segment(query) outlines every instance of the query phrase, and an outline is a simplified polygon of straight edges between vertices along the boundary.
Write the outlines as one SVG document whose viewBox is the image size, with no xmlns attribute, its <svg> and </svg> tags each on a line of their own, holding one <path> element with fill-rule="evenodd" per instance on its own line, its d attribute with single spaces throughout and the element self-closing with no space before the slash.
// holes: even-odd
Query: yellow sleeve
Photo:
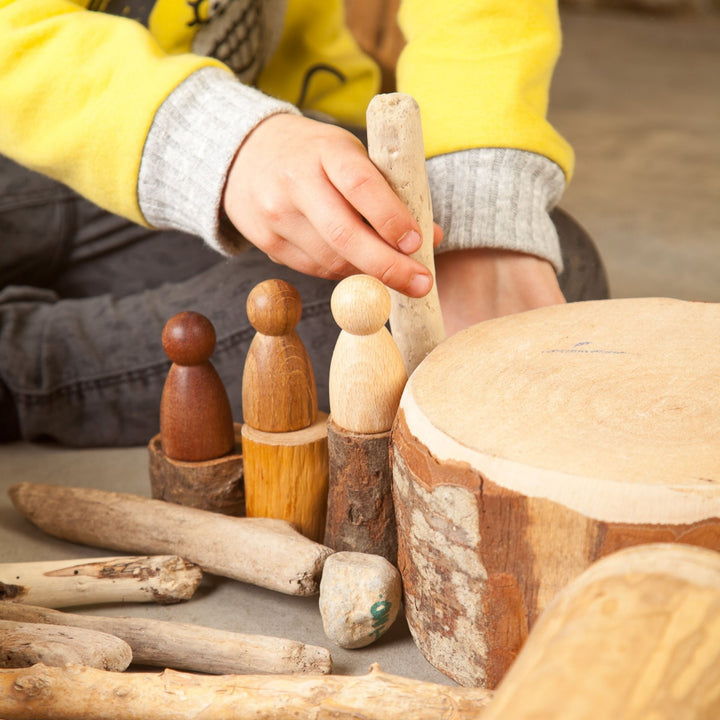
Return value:
<svg viewBox="0 0 720 720">
<path fill-rule="evenodd" d="M 379 88 L 380 82 L 379 68 L 359 47 L 344 21 L 344 8 L 342 0 L 288 0 L 284 29 L 278 48 L 260 76 L 258 87 L 267 94 L 297 105 L 302 109 L 322 112 L 341 122 L 360 126 L 364 125 L 367 105 Z"/>
<path fill-rule="evenodd" d="M 68 0 L 0 0 L 0 152 L 20 163 L 58 179 L 105 208 L 139 222 L 144 222 L 137 202 L 137 180 L 144 142 L 156 111 L 168 94 L 197 68 L 221 63 L 189 54 L 171 56 L 164 54 L 147 30 L 136 21 L 85 10 Z"/>
<path fill-rule="evenodd" d="M 572 149 L 547 121 L 546 117 L 551 76 L 560 50 L 561 41 L 557 2 L 552 0 L 402 0 L 399 21 L 407 42 L 398 62 L 397 75 L 398 90 L 413 95 L 421 107 L 426 154 L 430 157 L 474 147 L 508 147 L 534 152 L 548 157 L 560 166 L 569 180 L 574 161 Z"/>
</svg>

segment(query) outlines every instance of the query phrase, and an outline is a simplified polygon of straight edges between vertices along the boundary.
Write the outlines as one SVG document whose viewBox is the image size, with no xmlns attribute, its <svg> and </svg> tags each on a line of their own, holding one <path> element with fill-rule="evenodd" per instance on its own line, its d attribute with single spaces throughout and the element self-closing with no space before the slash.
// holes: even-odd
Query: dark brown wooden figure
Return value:
<svg viewBox="0 0 720 720">
<path fill-rule="evenodd" d="M 160 411 L 160 432 L 162 449 L 166 456 L 175 460 L 194 462 L 211 460 L 227 454 L 234 448 L 235 437 L 231 410 L 227 394 L 221 379 L 209 360 L 215 346 L 216 336 L 211 322 L 201 314 L 194 312 L 182 312 L 172 317 L 165 326 L 162 337 L 163 346 L 168 357 L 173 363 L 168 374 L 162 395 Z"/>
<path fill-rule="evenodd" d="M 270 279 L 259 284 L 251 292 L 247 301 L 248 318 L 257 332 L 248 352 L 244 370 L 242 395 L 244 422 L 253 428 L 267 432 L 288 432 L 310 427 L 318 416 L 316 384 L 310 359 L 295 328 L 301 316 L 302 306 L 300 296 L 292 285 L 280 279 Z"/>
</svg>

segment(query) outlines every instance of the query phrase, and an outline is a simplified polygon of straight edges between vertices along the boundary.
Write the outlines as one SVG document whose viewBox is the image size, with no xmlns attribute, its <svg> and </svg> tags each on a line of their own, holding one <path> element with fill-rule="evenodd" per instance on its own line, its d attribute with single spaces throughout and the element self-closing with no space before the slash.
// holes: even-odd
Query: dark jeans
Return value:
<svg viewBox="0 0 720 720">
<path fill-rule="evenodd" d="M 160 398 L 169 363 L 161 344 L 162 327 L 174 313 L 191 309 L 206 315 L 216 328 L 217 342 L 212 361 L 227 388 L 236 421 L 242 420 L 241 389 L 244 358 L 255 332 L 247 320 L 245 305 L 248 293 L 260 281 L 273 277 L 290 281 L 302 295 L 303 311 L 298 331 L 310 355 L 316 377 L 320 407 L 327 410 L 329 361 L 339 331 L 331 315 L 329 299 L 335 283 L 302 275 L 272 262 L 256 249 L 228 261 L 204 245 L 200 239 L 173 231 L 150 231 L 99 209 L 61 185 L 0 158 L 0 439 L 52 440 L 74 446 L 143 445 L 158 431 Z M 607 297 L 605 272 L 590 237 L 566 214 L 558 210 L 552 214 L 560 235 L 566 268 L 559 280 L 568 301 Z"/>
</svg>

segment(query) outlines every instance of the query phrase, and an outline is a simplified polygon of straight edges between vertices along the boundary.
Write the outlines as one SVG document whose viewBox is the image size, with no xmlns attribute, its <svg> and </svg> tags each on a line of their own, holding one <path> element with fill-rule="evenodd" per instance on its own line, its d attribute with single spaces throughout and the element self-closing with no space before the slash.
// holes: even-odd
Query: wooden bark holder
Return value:
<svg viewBox="0 0 720 720">
<path fill-rule="evenodd" d="M 427 660 L 461 684 L 496 686 L 517 654 L 535 620 L 560 589 L 600 557 L 627 546 L 655 542 L 681 542 L 720 550 L 720 416 L 716 402 L 720 360 L 716 347 L 720 331 L 720 305 L 652 298 L 592 302 L 546 308 L 477 325 L 447 340 L 428 356 L 406 385 L 393 434 L 394 499 L 399 533 L 399 564 L 403 577 L 408 621 L 415 640 Z"/>
<path fill-rule="evenodd" d="M 148 446 L 152 498 L 238 517 L 245 515 L 245 495 L 243 475 L 243 464 L 240 423 L 234 423 L 235 443 L 232 451 L 227 455 L 209 460 L 196 462 L 176 460 L 168 456 L 163 452 L 160 433 L 153 437 Z"/>
</svg>

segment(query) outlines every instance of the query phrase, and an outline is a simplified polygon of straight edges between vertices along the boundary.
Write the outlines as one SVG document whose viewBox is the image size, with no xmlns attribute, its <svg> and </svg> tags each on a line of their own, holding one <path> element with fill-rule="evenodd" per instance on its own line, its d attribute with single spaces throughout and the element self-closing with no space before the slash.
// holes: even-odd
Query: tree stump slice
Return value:
<svg viewBox="0 0 720 720">
<path fill-rule="evenodd" d="M 393 488 L 399 539 L 399 565 L 403 578 L 408 622 L 418 646 L 431 663 L 461 684 L 495 686 L 513 661 L 538 615 L 565 585 L 601 557 L 627 546 L 659 542 L 679 542 L 720 550 L 720 414 L 716 402 L 720 364 L 716 346 L 720 333 L 720 305 L 656 298 L 588 302 L 545 308 L 476 325 L 444 342 L 426 358 L 407 383 L 393 433 Z"/>
<path fill-rule="evenodd" d="M 245 490 L 244 490 L 241 423 L 234 423 L 235 442 L 232 451 L 225 456 L 205 461 L 188 461 L 174 460 L 163 452 L 160 433 L 153 437 L 148 445 L 151 492 L 153 498 L 196 508 L 238 517 L 245 515 Z"/>
</svg>

